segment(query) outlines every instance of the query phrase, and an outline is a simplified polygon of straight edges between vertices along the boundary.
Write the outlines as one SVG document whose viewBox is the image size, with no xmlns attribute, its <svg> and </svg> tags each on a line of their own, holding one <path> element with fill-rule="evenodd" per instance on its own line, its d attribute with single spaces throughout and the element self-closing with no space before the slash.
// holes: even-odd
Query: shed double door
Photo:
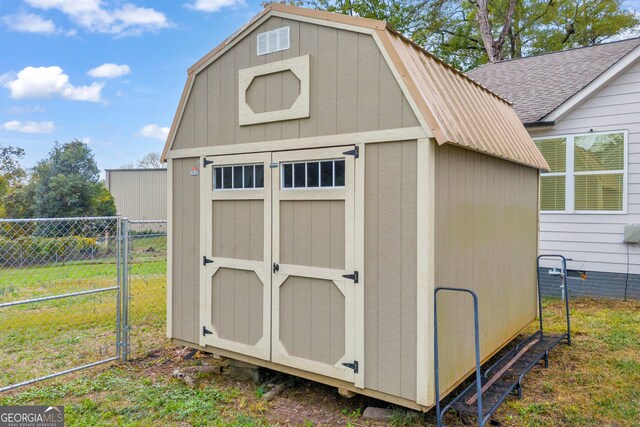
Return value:
<svg viewBox="0 0 640 427">
<path fill-rule="evenodd" d="M 354 156 L 348 153 L 353 146 L 255 154 L 207 157 L 202 161 L 213 162 L 202 168 L 201 186 L 202 212 L 201 320 L 203 325 L 200 343 L 347 381 L 354 382 L 354 289 L 357 285 L 354 274 Z"/>
</svg>

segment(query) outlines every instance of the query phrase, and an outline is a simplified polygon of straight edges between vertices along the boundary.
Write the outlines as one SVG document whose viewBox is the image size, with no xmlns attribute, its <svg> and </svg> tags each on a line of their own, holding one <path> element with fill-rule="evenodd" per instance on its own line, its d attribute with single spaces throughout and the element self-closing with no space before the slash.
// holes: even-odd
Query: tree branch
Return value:
<svg viewBox="0 0 640 427">
<path fill-rule="evenodd" d="M 476 1 L 471 3 L 474 4 L 477 10 L 477 20 L 478 28 L 485 50 L 486 51 L 490 62 L 494 62 L 498 60 L 494 47 L 494 43 L 491 26 L 488 15 L 488 0 L 474 0 Z"/>
</svg>

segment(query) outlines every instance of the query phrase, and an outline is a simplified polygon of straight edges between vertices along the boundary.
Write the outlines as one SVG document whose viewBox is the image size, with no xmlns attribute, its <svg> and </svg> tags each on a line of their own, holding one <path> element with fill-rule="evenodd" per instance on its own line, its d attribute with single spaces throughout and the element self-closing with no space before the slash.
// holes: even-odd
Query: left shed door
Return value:
<svg viewBox="0 0 640 427">
<path fill-rule="evenodd" d="M 200 344 L 228 350 L 267 360 L 270 358 L 271 265 L 271 173 L 269 173 L 270 153 L 207 157 L 202 159 L 201 178 L 201 260 L 200 309 L 201 317 Z M 204 166 L 204 160 L 211 163 Z"/>
</svg>

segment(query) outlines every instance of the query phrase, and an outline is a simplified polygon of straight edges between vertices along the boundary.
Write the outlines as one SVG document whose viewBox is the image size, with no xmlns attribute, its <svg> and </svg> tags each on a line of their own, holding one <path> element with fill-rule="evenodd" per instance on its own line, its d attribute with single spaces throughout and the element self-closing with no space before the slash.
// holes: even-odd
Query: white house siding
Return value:
<svg viewBox="0 0 640 427">
<path fill-rule="evenodd" d="M 628 190 L 626 204 L 627 214 L 541 214 L 540 223 L 540 253 L 560 253 L 575 260 L 569 263 L 569 269 L 578 269 L 592 272 L 627 273 L 627 245 L 623 243 L 624 225 L 634 223 L 640 223 L 640 60 L 634 64 L 566 116 L 558 121 L 553 129 L 535 130 L 530 131 L 532 138 L 597 131 L 609 131 L 626 130 L 628 134 Z M 640 247 L 632 244 L 629 248 L 629 274 L 640 274 Z M 624 275 L 610 275 L 594 274 L 593 277 L 610 277 L 606 280 L 626 280 Z M 634 284 L 637 278 L 633 278 Z"/>
</svg>

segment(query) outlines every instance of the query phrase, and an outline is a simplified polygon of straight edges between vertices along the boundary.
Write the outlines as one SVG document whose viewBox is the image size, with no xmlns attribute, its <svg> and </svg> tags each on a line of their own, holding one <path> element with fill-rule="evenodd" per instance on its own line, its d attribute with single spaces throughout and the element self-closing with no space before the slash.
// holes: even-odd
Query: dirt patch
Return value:
<svg viewBox="0 0 640 427">
<path fill-rule="evenodd" d="M 238 380 L 229 375 L 227 368 L 228 362 L 217 360 L 209 354 L 201 352 L 192 354 L 188 348 L 179 347 L 156 350 L 148 353 L 146 357 L 132 361 L 128 366 L 131 370 L 139 372 L 152 380 L 171 377 L 173 372 L 177 369 L 195 365 L 222 366 L 222 375 L 205 375 L 199 378 L 197 387 L 205 387 L 209 385 L 224 389 L 237 389 L 242 397 L 238 401 L 239 409 L 252 412 L 262 416 L 267 423 L 285 426 L 384 426 L 388 423 L 362 419 L 361 414 L 367 406 L 390 407 L 388 403 L 358 395 L 350 399 L 341 397 L 336 388 L 273 371 L 267 371 L 266 380 L 259 385 L 247 380 Z M 276 384 L 286 381 L 287 387 L 270 402 L 262 402 L 260 397 Z"/>
</svg>

